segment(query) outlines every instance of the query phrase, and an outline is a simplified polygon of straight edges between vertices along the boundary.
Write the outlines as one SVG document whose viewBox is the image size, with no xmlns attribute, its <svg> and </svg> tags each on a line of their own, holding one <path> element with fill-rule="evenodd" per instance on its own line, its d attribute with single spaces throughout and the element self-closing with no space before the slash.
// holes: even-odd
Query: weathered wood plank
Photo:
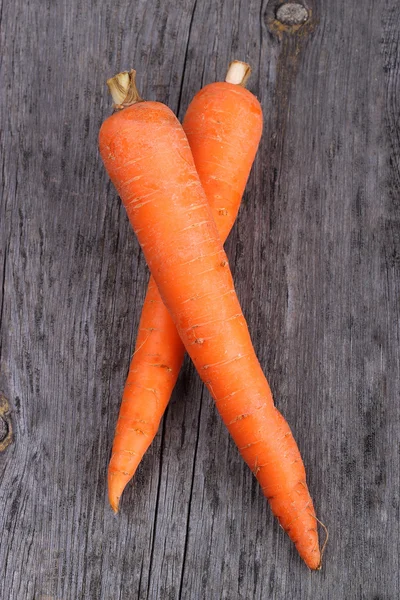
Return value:
<svg viewBox="0 0 400 600">
<path fill-rule="evenodd" d="M 393 599 L 399 597 L 399 509 L 400 283 L 399 4 L 394 0 L 307 3 L 311 18 L 300 29 L 287 31 L 275 20 L 276 1 L 237 0 L 227 3 L 182 0 L 177 4 L 151 1 L 23 3 L 2 3 L 0 30 L 2 52 L 0 254 L 0 389 L 11 405 L 14 441 L 0 456 L 0 597 L 12 600 L 167 598 L 338 598 Z M 255 68 L 250 87 L 262 101 L 265 117 L 264 135 L 238 222 L 227 244 L 237 287 L 259 356 L 279 405 L 293 428 L 303 454 L 318 513 L 330 528 L 324 571 L 310 575 L 275 522 L 258 487 L 239 456 L 191 365 L 187 361 L 159 434 L 125 495 L 117 518 L 107 506 L 105 476 L 115 422 L 147 280 L 147 267 L 97 154 L 97 130 L 111 107 L 103 81 L 117 70 L 135 65 L 144 97 L 165 101 L 182 117 L 192 95 L 205 83 L 221 78 L 231 58 L 246 58 Z"/>
</svg>

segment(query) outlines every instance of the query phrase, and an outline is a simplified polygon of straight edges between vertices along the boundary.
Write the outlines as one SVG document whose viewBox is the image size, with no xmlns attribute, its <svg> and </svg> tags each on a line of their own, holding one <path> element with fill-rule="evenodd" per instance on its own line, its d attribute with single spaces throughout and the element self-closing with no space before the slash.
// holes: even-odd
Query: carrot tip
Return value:
<svg viewBox="0 0 400 600">
<path fill-rule="evenodd" d="M 109 484 L 108 497 L 109 503 L 114 513 L 118 513 L 119 509 L 119 504 L 122 492 L 121 491 L 118 495 L 117 491 L 114 486 L 109 479 Z M 125 486 L 121 489 L 123 490 Z"/>
</svg>

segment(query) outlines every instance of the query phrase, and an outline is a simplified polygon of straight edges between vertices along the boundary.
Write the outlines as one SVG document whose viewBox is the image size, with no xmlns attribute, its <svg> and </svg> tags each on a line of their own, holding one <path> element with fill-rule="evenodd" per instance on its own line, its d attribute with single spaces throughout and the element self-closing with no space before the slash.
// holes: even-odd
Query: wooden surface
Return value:
<svg viewBox="0 0 400 600">
<path fill-rule="evenodd" d="M 9 418 L 14 440 L 0 455 L 0 596 L 1 600 L 261 599 L 344 599 L 395 600 L 399 597 L 400 265 L 400 6 L 397 0 L 346 0 L 309 2 L 310 18 L 300 29 L 287 30 L 274 20 L 276 3 L 254 0 L 162 2 L 158 1 L 1 1 L 1 64 L 0 347 L 0 389 L 7 400 L 0 434 L 5 435 Z M 237 223 L 227 245 L 238 291 L 258 353 L 279 406 L 292 427 L 302 452 L 318 515 L 330 527 L 323 571 L 310 574 L 273 518 L 257 484 L 238 453 L 189 361 L 183 370 L 159 434 L 123 498 L 121 515 L 113 515 L 106 500 L 106 470 L 121 394 L 134 342 L 148 271 L 123 209 L 98 157 L 98 129 L 111 107 L 104 80 L 119 70 L 136 66 L 142 96 L 166 102 L 181 118 L 193 94 L 204 84 L 222 78 L 231 58 L 247 59 L 254 69 L 249 88 L 261 99 L 266 117 L 263 138 Z"/>
</svg>

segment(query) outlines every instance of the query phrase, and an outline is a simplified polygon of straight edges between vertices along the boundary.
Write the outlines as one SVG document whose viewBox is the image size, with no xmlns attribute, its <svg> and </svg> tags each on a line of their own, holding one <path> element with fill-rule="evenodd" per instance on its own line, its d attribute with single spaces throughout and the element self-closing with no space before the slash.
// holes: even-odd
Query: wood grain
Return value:
<svg viewBox="0 0 400 600">
<path fill-rule="evenodd" d="M 400 12 L 397 0 L 308 2 L 309 20 L 299 28 L 284 27 L 275 19 L 277 3 L 258 0 L 160 2 L 156 0 L 9 2 L 2 1 L 0 26 L 1 66 L 0 340 L 0 390 L 10 403 L 14 442 L 0 455 L 0 598 L 10 600 L 240 599 L 253 600 L 294 598 L 394 600 L 400 596 L 400 458 L 399 454 L 400 398 Z M 135 66 L 143 97 L 165 101 L 181 118 L 193 94 L 204 84 L 222 78 L 231 58 L 245 59 L 254 66 L 249 88 L 261 99 L 266 117 L 263 138 L 238 221 L 226 245 L 237 287 L 261 363 L 270 381 L 278 405 L 291 425 L 303 454 L 318 515 L 329 527 L 330 537 L 322 573 L 310 574 L 273 518 L 255 480 L 245 466 L 189 361 L 185 364 L 159 434 L 125 494 L 120 515 L 114 516 L 107 504 L 105 475 L 119 403 L 134 341 L 148 273 L 125 214 L 103 168 L 97 152 L 97 133 L 111 106 L 103 82 L 115 72 Z"/>
</svg>

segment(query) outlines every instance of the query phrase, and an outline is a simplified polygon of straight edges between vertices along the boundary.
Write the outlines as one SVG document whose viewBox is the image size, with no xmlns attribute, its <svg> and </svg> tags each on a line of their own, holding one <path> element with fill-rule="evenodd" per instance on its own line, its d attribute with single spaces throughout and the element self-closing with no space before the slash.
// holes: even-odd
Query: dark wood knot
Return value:
<svg viewBox="0 0 400 600">
<path fill-rule="evenodd" d="M 284 25 L 289 26 L 301 25 L 307 21 L 309 16 L 308 11 L 302 4 L 298 3 L 289 2 L 280 5 L 276 12 L 276 19 Z"/>
<path fill-rule="evenodd" d="M 4 395 L 0 393 L 0 452 L 6 449 L 12 440 L 12 429 L 10 416 L 9 411 L 9 405 L 8 401 Z"/>
<path fill-rule="evenodd" d="M 0 417 L 0 443 L 4 441 L 8 434 L 9 429 L 8 424 L 3 417 Z"/>
</svg>

